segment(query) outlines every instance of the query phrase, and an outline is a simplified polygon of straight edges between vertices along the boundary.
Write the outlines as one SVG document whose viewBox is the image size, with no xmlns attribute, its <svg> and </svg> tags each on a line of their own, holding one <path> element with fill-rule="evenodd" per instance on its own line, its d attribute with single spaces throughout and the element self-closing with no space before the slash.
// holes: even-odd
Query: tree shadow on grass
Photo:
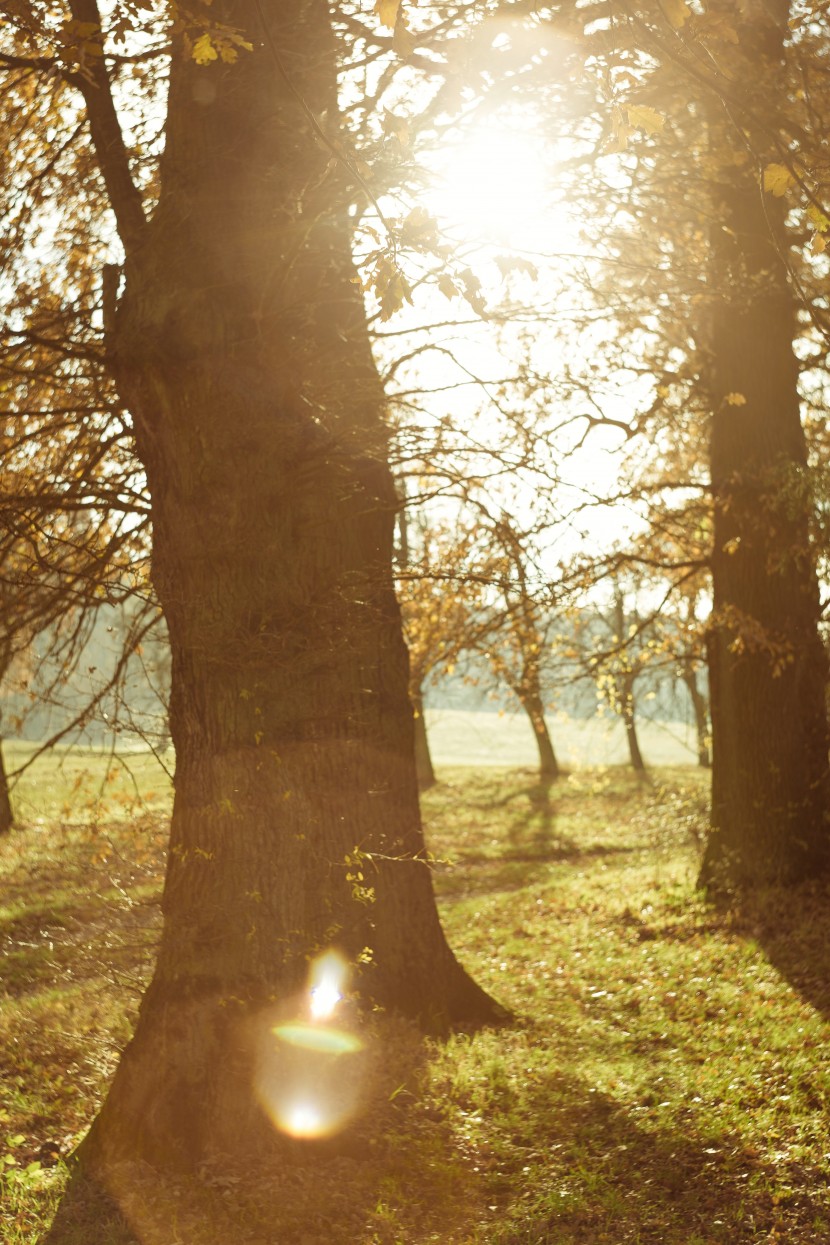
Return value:
<svg viewBox="0 0 830 1245">
<path fill-rule="evenodd" d="M 218 1245 L 378 1245 L 458 1239 L 483 1211 L 481 1180 L 457 1151 L 447 1122 L 420 1102 L 419 1087 L 428 1046 L 412 1026 L 391 1020 L 384 1021 L 370 1104 L 362 1118 L 331 1140 L 301 1141 L 274 1133 L 260 1151 L 241 1161 L 220 1154 L 188 1176 L 163 1175 L 142 1163 L 118 1163 L 107 1174 L 106 1189 L 85 1179 L 78 1170 L 41 1245 Z"/>
<path fill-rule="evenodd" d="M 504 1206 L 504 1216 L 519 1218 L 515 1229 L 506 1227 L 491 1237 L 492 1245 L 708 1245 L 734 1245 L 771 1240 L 807 1245 L 830 1236 L 830 1202 L 827 1172 L 806 1165 L 785 1175 L 780 1165 L 765 1164 L 736 1136 L 701 1137 L 672 1105 L 633 1108 L 591 1088 L 583 1079 L 555 1073 L 530 1084 L 512 1148 L 522 1166 L 527 1193 L 518 1207 Z M 791 1191 L 781 1199 L 782 1176 Z"/>
<path fill-rule="evenodd" d="M 741 898 L 736 911 L 742 932 L 756 939 L 769 961 L 799 994 L 826 1019 L 830 1019 L 830 883 L 809 883 L 796 888 L 776 889 Z"/>
</svg>

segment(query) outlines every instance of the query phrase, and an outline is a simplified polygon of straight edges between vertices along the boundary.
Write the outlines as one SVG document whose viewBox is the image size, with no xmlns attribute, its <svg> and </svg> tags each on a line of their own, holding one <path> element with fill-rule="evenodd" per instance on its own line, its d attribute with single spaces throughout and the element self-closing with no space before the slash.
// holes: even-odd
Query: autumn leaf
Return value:
<svg viewBox="0 0 830 1245">
<path fill-rule="evenodd" d="M 375 12 L 382 26 L 394 30 L 397 21 L 400 4 L 400 0 L 376 0 L 375 8 Z"/>
<path fill-rule="evenodd" d="M 779 163 L 770 163 L 765 167 L 763 175 L 763 187 L 766 192 L 781 198 L 795 183 L 795 179 L 787 167 Z"/>
<path fill-rule="evenodd" d="M 395 25 L 392 43 L 396 53 L 401 59 L 405 59 L 412 54 L 416 46 L 416 41 L 415 37 L 408 27 L 402 16 Z"/>
<path fill-rule="evenodd" d="M 449 300 L 451 300 L 458 295 L 459 291 L 450 277 L 446 274 L 441 274 L 438 279 L 437 285 L 440 292 Z"/>
<path fill-rule="evenodd" d="M 680 30 L 691 15 L 691 10 L 684 0 L 662 0 L 662 7 L 669 22 L 675 30 Z"/>
<path fill-rule="evenodd" d="M 726 393 L 725 398 L 725 402 L 731 406 L 744 406 L 747 402 L 745 395 L 739 392 L 733 392 Z"/>
<path fill-rule="evenodd" d="M 626 111 L 629 123 L 634 128 L 641 129 L 650 134 L 659 133 L 665 127 L 665 117 L 654 108 L 642 105 L 627 106 Z"/>
<path fill-rule="evenodd" d="M 210 35 L 206 32 L 196 40 L 193 46 L 191 55 L 193 60 L 199 65 L 206 65 L 218 59 L 218 53 L 212 42 Z"/>
</svg>

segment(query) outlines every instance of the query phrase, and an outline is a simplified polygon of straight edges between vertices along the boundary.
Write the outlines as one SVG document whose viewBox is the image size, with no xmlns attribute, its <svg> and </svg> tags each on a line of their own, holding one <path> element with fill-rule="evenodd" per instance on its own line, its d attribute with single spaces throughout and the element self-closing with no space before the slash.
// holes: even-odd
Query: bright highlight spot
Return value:
<svg viewBox="0 0 830 1245">
<path fill-rule="evenodd" d="M 316 960 L 312 966 L 310 976 L 310 1014 L 315 1021 L 329 1018 L 342 998 L 342 993 L 348 972 L 348 966 L 337 952 L 331 951 Z"/>
<path fill-rule="evenodd" d="M 495 125 L 480 128 L 458 147 L 447 147 L 449 163 L 436 171 L 437 177 L 427 196 L 430 209 L 468 240 L 480 240 L 523 249 L 542 250 L 551 245 L 548 166 L 544 158 L 542 142 L 529 130 Z"/>
<path fill-rule="evenodd" d="M 367 1056 L 362 1038 L 331 1019 L 343 996 L 350 966 L 339 953 L 332 951 L 318 958 L 311 966 L 307 989 L 295 999 L 293 1009 L 284 1006 L 280 1022 L 272 1013 L 269 1024 L 263 1026 L 256 1078 L 256 1092 L 261 1104 L 276 1128 L 290 1136 L 307 1139 L 328 1137 L 344 1128 L 359 1110 Z"/>
<path fill-rule="evenodd" d="M 313 1103 L 299 1102 L 288 1108 L 284 1116 L 283 1130 L 290 1135 L 300 1138 L 314 1138 L 325 1134 L 326 1129 L 318 1109 Z"/>
</svg>

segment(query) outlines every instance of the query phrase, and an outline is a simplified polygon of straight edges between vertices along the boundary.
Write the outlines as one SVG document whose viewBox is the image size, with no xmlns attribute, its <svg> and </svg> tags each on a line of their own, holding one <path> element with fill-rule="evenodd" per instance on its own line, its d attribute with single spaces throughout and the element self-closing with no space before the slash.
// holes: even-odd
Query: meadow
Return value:
<svg viewBox="0 0 830 1245">
<path fill-rule="evenodd" d="M 541 786 L 531 768 L 445 765 L 423 803 L 444 925 L 460 959 L 514 1014 L 506 1026 L 434 1041 L 391 1019 L 379 1019 L 374 1097 L 365 1113 L 338 1142 L 283 1144 L 254 1170 L 204 1169 L 197 1181 L 166 1182 L 132 1171 L 122 1208 L 140 1245 L 561 1245 L 710 1245 L 740 1242 L 799 1245 L 830 1240 L 830 908 L 826 888 L 815 886 L 709 907 L 693 887 L 706 815 L 707 775 L 687 766 L 657 766 L 640 779 L 622 765 L 593 765 Z M 150 754 L 115 757 L 70 752 L 39 762 L 19 785 L 22 826 L 0 843 L 0 935 L 3 957 L 0 1003 L 0 1238 L 7 1245 L 42 1241 L 67 1178 L 67 1161 L 95 1111 L 135 1018 L 158 936 L 169 782 Z M 96 1230 L 95 1243 L 128 1239 L 115 1223 Z M 92 1240 L 89 1224 L 78 1226 L 78 1243 Z"/>
</svg>

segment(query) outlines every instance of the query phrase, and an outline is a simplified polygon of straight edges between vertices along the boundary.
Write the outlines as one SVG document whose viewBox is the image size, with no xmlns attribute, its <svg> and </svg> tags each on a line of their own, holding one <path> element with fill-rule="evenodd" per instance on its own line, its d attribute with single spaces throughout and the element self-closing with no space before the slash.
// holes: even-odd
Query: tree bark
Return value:
<svg viewBox="0 0 830 1245">
<path fill-rule="evenodd" d="M 409 692 L 413 702 L 414 722 L 414 742 L 416 771 L 419 790 L 427 790 L 435 786 L 437 781 L 432 761 L 424 713 L 423 698 L 419 695 L 414 696 Z"/>
<path fill-rule="evenodd" d="M 419 817 L 408 667 L 390 569 L 397 498 L 389 468 L 382 388 L 371 356 L 360 289 L 354 280 L 344 178 L 297 100 L 336 127 L 336 49 L 326 7 L 293 0 L 264 8 L 291 85 L 270 55 L 252 0 L 214 2 L 208 17 L 239 29 L 255 48 L 232 64 L 195 65 L 179 45 L 174 53 L 159 203 L 141 245 L 129 250 L 111 352 L 121 395 L 131 414 L 153 501 L 153 579 L 168 625 L 172 659 L 170 726 L 178 763 L 158 966 L 106 1102 L 82 1150 L 86 1169 L 96 1175 L 123 1157 L 190 1170 L 210 1151 L 237 1153 L 262 1145 L 264 1118 L 252 1091 L 258 1047 L 278 1006 L 304 985 L 309 956 L 335 944 L 352 961 L 369 958 L 355 979 L 362 1000 L 401 1011 L 437 1031 L 457 1022 L 494 1020 L 505 1013 L 461 970 L 440 929 Z M 353 881 L 354 858 L 361 862 L 362 885 Z"/>
<path fill-rule="evenodd" d="M 713 757 L 712 827 L 699 878 L 707 886 L 791 883 L 826 870 L 828 863 L 828 734 L 824 694 L 828 667 L 818 631 L 819 597 L 808 531 L 810 500 L 805 442 L 800 420 L 797 363 L 793 348 L 795 313 L 786 266 L 785 202 L 762 191 L 757 168 L 779 157 L 772 139 L 775 102 L 786 97 L 782 61 L 788 9 L 778 11 L 757 9 L 743 22 L 733 13 L 738 33 L 730 84 L 747 109 L 740 117 L 768 118 L 771 129 L 740 133 L 718 109 L 712 120 L 715 173 L 711 331 L 709 336 L 707 377 L 712 406 L 711 473 L 714 507 L 713 587 L 714 607 L 709 646 Z"/>
</svg>

